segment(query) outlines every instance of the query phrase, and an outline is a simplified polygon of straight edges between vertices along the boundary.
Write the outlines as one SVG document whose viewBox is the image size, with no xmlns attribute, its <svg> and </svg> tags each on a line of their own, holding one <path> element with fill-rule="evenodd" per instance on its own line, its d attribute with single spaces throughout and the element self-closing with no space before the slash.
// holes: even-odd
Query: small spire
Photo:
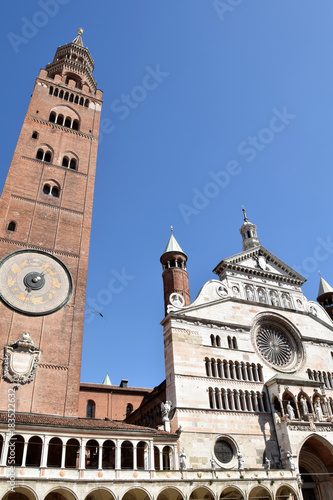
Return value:
<svg viewBox="0 0 333 500">
<path fill-rule="evenodd" d="M 323 294 L 328 293 L 332 293 L 333 291 L 332 287 L 329 284 L 321 275 L 320 280 L 319 289 L 318 293 L 318 297 L 319 297 Z"/>
<path fill-rule="evenodd" d="M 108 371 L 104 379 L 103 384 L 104 385 L 112 385 L 111 382 L 110 377 L 109 379 Z"/>
<path fill-rule="evenodd" d="M 74 43 L 83 47 L 83 43 L 82 39 L 83 29 L 81 28 L 78 29 L 78 34 L 75 39 L 74 39 L 72 43 Z"/>
<path fill-rule="evenodd" d="M 170 229 L 171 227 L 171 233 L 173 233 L 173 226 L 171 224 Z"/>
<path fill-rule="evenodd" d="M 246 211 L 244 206 L 242 206 L 242 209 L 244 217 L 244 222 L 248 222 L 248 217 L 247 219 Z"/>
</svg>

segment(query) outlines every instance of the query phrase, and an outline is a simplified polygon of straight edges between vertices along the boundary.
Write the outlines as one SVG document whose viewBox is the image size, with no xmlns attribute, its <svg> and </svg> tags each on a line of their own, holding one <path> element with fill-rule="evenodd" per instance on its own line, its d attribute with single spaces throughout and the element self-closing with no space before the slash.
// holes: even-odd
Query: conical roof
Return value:
<svg viewBox="0 0 333 500">
<path fill-rule="evenodd" d="M 104 379 L 103 384 L 106 385 L 112 385 L 111 381 L 109 377 L 108 373 L 107 373 Z"/>
<path fill-rule="evenodd" d="M 82 39 L 83 30 L 81 27 L 78 31 L 78 35 L 76 37 L 73 41 L 72 43 L 74 43 L 83 47 L 84 47 Z"/>
<path fill-rule="evenodd" d="M 184 253 L 174 236 L 172 233 L 171 236 L 165 249 L 163 253 L 163 254 L 169 252 L 179 252 Z"/>
<path fill-rule="evenodd" d="M 323 294 L 331 292 L 332 293 L 333 293 L 333 289 L 321 276 L 320 278 L 320 282 L 319 286 L 318 297 Z"/>
</svg>

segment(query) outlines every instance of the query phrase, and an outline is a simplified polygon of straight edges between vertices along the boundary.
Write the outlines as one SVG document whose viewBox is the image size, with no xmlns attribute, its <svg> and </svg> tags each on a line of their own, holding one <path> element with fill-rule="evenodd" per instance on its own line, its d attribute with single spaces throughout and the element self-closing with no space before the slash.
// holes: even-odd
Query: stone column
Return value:
<svg viewBox="0 0 333 500">
<path fill-rule="evenodd" d="M 101 470 L 102 468 L 103 449 L 103 446 L 99 445 L 98 450 L 98 469 Z"/>
<path fill-rule="evenodd" d="M 212 377 L 212 373 L 211 360 L 208 359 L 206 362 L 207 369 L 207 373 L 209 377 Z"/>
<path fill-rule="evenodd" d="M 238 380 L 242 380 L 242 372 L 240 364 L 237 364 L 236 367 L 237 376 Z"/>
<path fill-rule="evenodd" d="M 264 412 L 266 410 L 264 410 L 262 394 L 259 394 L 258 400 L 259 404 L 259 408 L 260 412 Z"/>
<path fill-rule="evenodd" d="M 150 471 L 155 470 L 154 461 L 154 448 L 153 441 L 151 440 L 148 445 L 148 468 Z"/>
<path fill-rule="evenodd" d="M 223 407 L 221 395 L 221 391 L 219 388 L 218 391 L 217 395 L 218 401 L 218 405 L 217 405 L 219 409 L 223 409 Z"/>
<path fill-rule="evenodd" d="M 247 408 L 245 396 L 244 392 L 241 392 L 240 396 L 241 404 L 241 408 L 243 411 L 247 411 Z"/>
<path fill-rule="evenodd" d="M 85 447 L 86 441 L 81 438 L 80 449 L 79 465 L 79 469 L 85 469 Z"/>
<path fill-rule="evenodd" d="M 160 449 L 159 452 L 159 469 L 162 470 L 163 470 L 163 450 Z"/>
<path fill-rule="evenodd" d="M 255 410 L 253 410 L 252 399 L 250 392 L 248 395 L 247 401 L 248 400 L 249 407 L 249 411 L 251 411 L 251 412 Z"/>
<path fill-rule="evenodd" d="M 115 468 L 116 470 L 120 470 L 121 468 L 121 448 L 119 439 L 116 439 L 115 448 Z"/>
<path fill-rule="evenodd" d="M 133 470 L 137 470 L 137 445 L 138 443 L 136 442 L 134 443 L 133 444 Z"/>
<path fill-rule="evenodd" d="M 259 381 L 259 376 L 258 369 L 256 364 L 253 365 L 254 375 L 254 379 L 257 381 Z"/>
<path fill-rule="evenodd" d="M 230 391 L 230 402 L 231 408 L 229 409 L 234 410 L 235 408 L 235 404 L 234 395 L 233 391 Z"/>
<path fill-rule="evenodd" d="M 252 381 L 254 380 L 253 373 L 252 365 L 249 364 L 248 366 L 249 380 Z"/>
<path fill-rule="evenodd" d="M 4 439 L 2 451 L 1 456 L 1 460 L 0 462 L 1 466 L 6 466 L 7 461 L 8 449 L 9 444 L 11 436 L 10 433 L 5 433 L 5 439 Z"/>
<path fill-rule="evenodd" d="M 235 367 L 234 362 L 231 362 L 230 366 L 231 368 L 231 377 L 232 379 L 236 379 Z"/>
<path fill-rule="evenodd" d="M 178 456 L 176 444 L 172 446 L 173 452 L 173 470 L 177 470 L 179 469 Z M 171 466 L 170 468 L 172 468 Z"/>
<path fill-rule="evenodd" d="M 223 364 L 221 361 L 218 367 L 219 367 L 219 375 L 221 379 L 222 379 L 226 378 L 224 376 L 224 369 Z"/>
<path fill-rule="evenodd" d="M 28 441 L 24 441 L 23 453 L 22 457 L 22 461 L 21 466 L 24 467 L 26 466 L 26 460 L 28 444 Z"/>
<path fill-rule="evenodd" d="M 254 393 L 254 411 L 258 412 L 259 411 L 258 404 L 258 398 L 256 393 Z"/>
<path fill-rule="evenodd" d="M 241 407 L 239 394 L 237 390 L 235 394 L 236 408 L 237 410 L 241 411 Z"/>
<path fill-rule="evenodd" d="M 218 361 L 214 360 L 213 367 L 213 376 L 217 378 L 218 376 L 218 367 L 217 362 Z"/>
<path fill-rule="evenodd" d="M 229 379 L 230 379 L 230 373 L 229 362 L 226 362 L 225 366 L 226 372 L 226 378 Z"/>
<path fill-rule="evenodd" d="M 258 365 L 259 380 L 262 381 L 264 380 L 263 376 L 262 365 Z"/>
<path fill-rule="evenodd" d="M 48 448 L 50 437 L 46 436 L 44 436 L 43 443 L 41 458 L 41 468 L 45 468 L 47 467 L 48 449 Z"/>
<path fill-rule="evenodd" d="M 246 364 L 242 363 L 242 365 L 243 379 L 246 381 L 248 381 L 248 377 L 247 368 Z"/>
<path fill-rule="evenodd" d="M 65 468 L 65 464 L 66 450 L 66 446 L 64 443 L 62 446 L 61 466 L 61 468 Z"/>
<path fill-rule="evenodd" d="M 226 391 L 224 389 L 222 393 L 224 405 L 224 407 L 227 411 L 229 408 L 228 400 Z"/>
</svg>

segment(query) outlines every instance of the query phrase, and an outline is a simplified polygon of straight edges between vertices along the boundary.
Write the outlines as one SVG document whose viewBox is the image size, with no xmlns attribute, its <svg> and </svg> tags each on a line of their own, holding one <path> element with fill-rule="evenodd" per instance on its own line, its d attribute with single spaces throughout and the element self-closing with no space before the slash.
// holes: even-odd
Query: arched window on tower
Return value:
<svg viewBox="0 0 333 500">
<path fill-rule="evenodd" d="M 49 91 L 49 95 L 53 95 L 53 86 L 50 86 Z"/>
<path fill-rule="evenodd" d="M 38 149 L 36 155 L 36 159 L 43 160 L 44 154 L 44 150 L 42 149 Z"/>
<path fill-rule="evenodd" d="M 70 128 L 71 126 L 71 119 L 70 117 L 66 117 L 65 121 L 64 126 Z"/>
<path fill-rule="evenodd" d="M 60 192 L 59 188 L 54 182 L 50 181 L 46 183 L 45 183 L 43 187 L 43 194 L 54 197 L 59 197 L 59 192 Z"/>
<path fill-rule="evenodd" d="M 126 409 L 126 415 L 128 415 L 133 412 L 133 405 L 130 403 L 128 403 Z"/>
<path fill-rule="evenodd" d="M 37 139 L 39 135 L 37 131 L 33 131 L 32 136 L 33 139 Z"/>
<path fill-rule="evenodd" d="M 52 154 L 50 150 L 45 151 L 41 148 L 40 147 L 37 151 L 36 155 L 36 159 L 41 160 L 47 162 L 51 162 L 52 156 Z"/>
<path fill-rule="evenodd" d="M 46 151 L 44 155 L 44 158 L 43 158 L 45 162 L 51 162 L 51 153 L 50 151 Z"/>
<path fill-rule="evenodd" d="M 96 406 L 94 401 L 92 400 L 88 400 L 87 404 L 86 415 L 87 418 L 95 418 L 95 410 Z"/>
<path fill-rule="evenodd" d="M 53 111 L 52 111 L 49 116 L 49 120 L 51 123 L 55 123 L 56 119 L 56 113 Z"/>
<path fill-rule="evenodd" d="M 72 128 L 74 130 L 79 130 L 79 121 L 75 119 L 74 121 L 73 119 Z"/>
<path fill-rule="evenodd" d="M 76 170 L 76 159 L 74 158 L 73 157 L 70 161 L 69 168 L 75 170 Z"/>
<path fill-rule="evenodd" d="M 10 231 L 14 232 L 16 229 L 16 223 L 14 221 L 10 221 L 7 227 L 7 230 Z"/>
<path fill-rule="evenodd" d="M 62 162 L 62 166 L 64 167 L 68 167 L 69 165 L 69 158 L 66 156 L 64 156 Z"/>
</svg>

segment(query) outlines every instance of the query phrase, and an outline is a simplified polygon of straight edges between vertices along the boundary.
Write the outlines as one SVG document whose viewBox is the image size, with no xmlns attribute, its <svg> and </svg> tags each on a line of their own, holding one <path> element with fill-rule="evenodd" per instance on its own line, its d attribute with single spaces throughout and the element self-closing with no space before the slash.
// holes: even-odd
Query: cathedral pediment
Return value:
<svg viewBox="0 0 333 500">
<path fill-rule="evenodd" d="M 215 268 L 213 272 L 217 274 L 221 280 L 231 272 L 235 272 L 242 273 L 246 275 L 259 276 L 267 278 L 290 282 L 294 283 L 300 286 L 307 280 L 277 257 L 262 246 L 259 245 L 248 250 L 222 260 Z"/>
</svg>

